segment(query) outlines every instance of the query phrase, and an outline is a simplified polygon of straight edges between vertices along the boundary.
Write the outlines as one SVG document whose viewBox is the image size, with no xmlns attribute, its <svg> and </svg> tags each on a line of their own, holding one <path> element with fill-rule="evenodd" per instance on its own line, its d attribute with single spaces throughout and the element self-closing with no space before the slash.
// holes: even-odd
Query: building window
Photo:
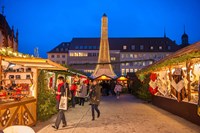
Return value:
<svg viewBox="0 0 200 133">
<path fill-rule="evenodd" d="M 171 50 L 171 46 L 168 46 L 168 50 Z"/>
<path fill-rule="evenodd" d="M 59 52 L 59 48 L 56 48 L 56 51 Z"/>
<path fill-rule="evenodd" d="M 65 58 L 65 55 L 62 55 L 62 58 Z"/>
<path fill-rule="evenodd" d="M 122 63 L 122 66 L 125 66 L 125 63 Z"/>
<path fill-rule="evenodd" d="M 133 50 L 135 50 L 135 45 L 132 45 L 131 48 Z"/>
<path fill-rule="evenodd" d="M 133 69 L 130 69 L 130 72 L 134 72 Z"/>
<path fill-rule="evenodd" d="M 124 58 L 124 54 L 121 54 L 121 58 L 123 59 Z"/>
<path fill-rule="evenodd" d="M 93 46 L 93 49 L 97 49 L 97 47 L 95 46 Z"/>
<path fill-rule="evenodd" d="M 121 69 L 121 74 L 124 75 L 125 75 L 125 69 Z"/>
<path fill-rule="evenodd" d="M 159 50 L 162 50 L 162 46 L 159 46 Z"/>
<path fill-rule="evenodd" d="M 133 58 L 133 54 L 130 54 L 130 58 Z"/>
<path fill-rule="evenodd" d="M 78 49 L 78 46 L 76 46 L 75 49 Z"/>
<path fill-rule="evenodd" d="M 65 49 L 61 48 L 61 52 L 65 51 L 63 50 Z"/>
<path fill-rule="evenodd" d="M 139 69 L 134 69 L 135 72 L 139 71 L 137 70 Z"/>
<path fill-rule="evenodd" d="M 51 58 L 54 58 L 56 56 L 52 55 L 51 54 Z"/>
<path fill-rule="evenodd" d="M 127 46 L 125 45 L 123 45 L 123 50 L 126 50 L 127 48 Z"/>
<path fill-rule="evenodd" d="M 155 48 L 152 46 L 149 48 L 152 50 Z"/>
<path fill-rule="evenodd" d="M 66 53 L 68 50 L 68 48 L 65 48 Z"/>
<path fill-rule="evenodd" d="M 80 46 L 80 49 L 83 49 L 83 46 Z"/>
<path fill-rule="evenodd" d="M 140 50 L 143 50 L 144 49 L 144 45 L 140 45 Z"/>
<path fill-rule="evenodd" d="M 126 69 L 126 73 L 130 72 L 129 71 L 129 69 Z"/>
<path fill-rule="evenodd" d="M 138 58 L 138 55 L 136 54 L 134 54 L 134 58 Z"/>
<path fill-rule="evenodd" d="M 62 64 L 65 64 L 65 61 L 62 61 Z"/>
<path fill-rule="evenodd" d="M 129 54 L 126 54 L 126 58 L 129 58 Z"/>
<path fill-rule="evenodd" d="M 146 65 L 144 61 L 143 64 L 144 67 Z"/>
<path fill-rule="evenodd" d="M 89 46 L 89 49 L 92 49 L 92 46 Z"/>
<path fill-rule="evenodd" d="M 57 55 L 57 58 L 60 58 L 60 55 Z"/>
<path fill-rule="evenodd" d="M 149 61 L 149 65 L 153 64 L 153 61 Z"/>
<path fill-rule="evenodd" d="M 84 49 L 87 49 L 87 46 L 84 46 Z"/>
<path fill-rule="evenodd" d="M 126 63 L 126 66 L 129 66 L 129 63 Z"/>
<path fill-rule="evenodd" d="M 115 61 L 117 59 L 115 57 L 111 57 L 111 61 Z"/>
</svg>

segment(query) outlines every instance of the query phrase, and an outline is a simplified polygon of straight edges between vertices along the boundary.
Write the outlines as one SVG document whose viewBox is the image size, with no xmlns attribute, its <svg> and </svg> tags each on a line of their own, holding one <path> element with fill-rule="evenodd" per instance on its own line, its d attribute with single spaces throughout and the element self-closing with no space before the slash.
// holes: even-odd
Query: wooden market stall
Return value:
<svg viewBox="0 0 200 133">
<path fill-rule="evenodd" d="M 11 125 L 26 125 L 31 126 L 36 124 L 37 118 L 37 91 L 38 71 L 41 70 L 66 70 L 68 69 L 64 67 L 47 59 L 37 58 L 32 57 L 28 56 L 2 56 L 4 55 L 0 56 L 0 82 L 1 91 L 0 94 L 0 129 L 3 129 Z"/>
<path fill-rule="evenodd" d="M 144 69 L 143 69 L 137 73 L 138 77 L 144 77 L 145 74 L 150 74 L 149 89 L 152 95 L 152 103 L 157 106 L 169 111 L 199 125 L 200 125 L 200 101 L 199 97 L 200 97 L 199 93 L 200 79 L 200 42 L 196 43 L 188 46 L 163 59 Z"/>
</svg>

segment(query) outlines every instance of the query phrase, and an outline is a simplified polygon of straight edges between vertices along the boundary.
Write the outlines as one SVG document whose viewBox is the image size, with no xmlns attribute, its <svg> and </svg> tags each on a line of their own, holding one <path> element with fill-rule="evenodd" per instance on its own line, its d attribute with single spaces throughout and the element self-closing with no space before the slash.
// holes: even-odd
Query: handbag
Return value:
<svg viewBox="0 0 200 133">
<path fill-rule="evenodd" d="M 61 96 L 59 105 L 59 109 L 66 110 L 67 110 L 67 97 L 65 96 Z"/>
</svg>

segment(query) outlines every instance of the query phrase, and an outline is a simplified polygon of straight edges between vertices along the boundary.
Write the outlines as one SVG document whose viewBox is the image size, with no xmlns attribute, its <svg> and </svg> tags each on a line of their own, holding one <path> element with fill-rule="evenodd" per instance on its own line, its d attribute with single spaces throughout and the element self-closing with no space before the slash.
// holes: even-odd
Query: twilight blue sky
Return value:
<svg viewBox="0 0 200 133">
<path fill-rule="evenodd" d="M 19 29 L 19 51 L 24 53 L 33 54 L 35 46 L 39 48 L 39 53 L 41 57 L 46 58 L 47 54 L 46 53 L 60 43 L 70 41 L 74 37 L 100 37 L 101 18 L 104 12 L 107 14 L 109 23 L 109 37 L 163 37 L 164 33 L 164 26 L 166 29 L 167 37 L 175 41 L 179 44 L 181 43 L 181 36 L 183 33 L 185 24 L 186 33 L 189 35 L 189 42 L 192 43 L 200 41 L 200 0 L 0 0 L 0 6 L 4 5 L 5 7 L 4 13 L 10 26 L 14 25 L 15 29 Z"/>
</svg>

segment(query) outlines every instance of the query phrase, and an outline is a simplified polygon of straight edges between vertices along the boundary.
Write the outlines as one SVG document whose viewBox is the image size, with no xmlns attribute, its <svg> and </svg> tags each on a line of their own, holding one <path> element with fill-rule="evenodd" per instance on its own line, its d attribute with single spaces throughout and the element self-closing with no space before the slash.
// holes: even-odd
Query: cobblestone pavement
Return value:
<svg viewBox="0 0 200 133">
<path fill-rule="evenodd" d="M 102 97 L 102 101 L 99 107 L 101 112 L 100 118 L 96 118 L 95 121 L 91 121 L 92 117 L 91 116 L 91 111 L 90 107 L 87 102 L 84 107 L 78 105 L 74 108 L 70 108 L 67 112 L 65 112 L 68 123 L 67 122 L 68 126 L 65 128 L 60 127 L 57 131 L 50 126 L 55 122 L 56 116 L 46 122 L 47 126 L 43 126 L 45 123 L 38 123 L 34 130 L 39 133 L 200 133 L 200 127 L 192 123 L 172 114 L 154 106 L 153 105 L 140 100 L 131 95 L 122 95 L 118 101 L 116 97 L 110 96 L 106 97 Z M 40 130 L 37 128 L 41 128 Z"/>
</svg>

